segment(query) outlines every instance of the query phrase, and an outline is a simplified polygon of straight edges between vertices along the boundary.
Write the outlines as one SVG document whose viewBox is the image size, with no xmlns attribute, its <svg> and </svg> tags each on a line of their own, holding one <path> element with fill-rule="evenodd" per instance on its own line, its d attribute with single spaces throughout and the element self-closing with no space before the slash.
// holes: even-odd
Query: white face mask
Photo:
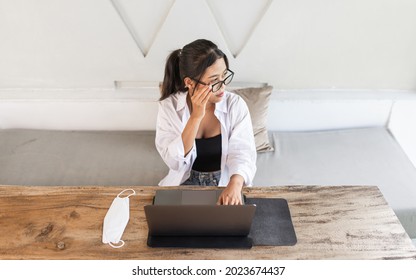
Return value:
<svg viewBox="0 0 416 280">
<path fill-rule="evenodd" d="M 124 241 L 120 239 L 129 220 L 129 198 L 131 195 L 135 195 L 135 191 L 131 189 L 126 189 L 119 193 L 112 203 L 104 219 L 103 228 L 103 233 L 102 242 L 108 244 L 114 248 L 120 248 L 124 245 Z M 125 197 L 119 197 L 126 191 L 132 191 L 132 193 Z M 120 246 L 116 244 L 121 243 Z"/>
</svg>

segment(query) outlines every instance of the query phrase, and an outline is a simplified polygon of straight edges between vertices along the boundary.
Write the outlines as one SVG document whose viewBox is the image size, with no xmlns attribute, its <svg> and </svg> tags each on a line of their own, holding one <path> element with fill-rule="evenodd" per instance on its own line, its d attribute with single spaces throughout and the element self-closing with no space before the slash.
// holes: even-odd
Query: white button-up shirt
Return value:
<svg viewBox="0 0 416 280">
<path fill-rule="evenodd" d="M 233 93 L 225 91 L 222 100 L 215 104 L 215 109 L 214 113 L 221 125 L 222 145 L 221 168 L 221 177 L 219 182 L 219 186 L 227 186 L 231 176 L 235 174 L 241 175 L 244 179 L 246 185 L 251 186 L 256 170 L 256 150 L 251 120 L 247 106 L 243 99 L 237 95 Z M 197 156 L 195 140 L 190 152 L 185 157 L 184 150 L 184 146 L 181 135 L 190 117 L 190 112 L 186 100 L 187 92 L 178 92 L 159 102 L 159 107 L 157 119 L 156 134 L 155 144 L 158 151 L 162 158 L 169 168 L 169 174 L 158 184 L 161 186 L 175 186 L 179 185 L 188 179 L 194 162 Z"/>
</svg>

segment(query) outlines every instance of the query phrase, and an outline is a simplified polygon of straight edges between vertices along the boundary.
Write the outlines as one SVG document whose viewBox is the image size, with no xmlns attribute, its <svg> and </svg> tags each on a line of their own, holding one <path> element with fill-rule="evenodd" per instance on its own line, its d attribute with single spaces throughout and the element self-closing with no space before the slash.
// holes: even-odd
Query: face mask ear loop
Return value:
<svg viewBox="0 0 416 280">
<path fill-rule="evenodd" d="M 113 243 L 109 242 L 108 244 L 112 247 L 118 249 L 116 248 L 120 248 L 124 246 L 125 244 L 126 243 L 122 240 L 121 240 L 118 242 L 122 244 L 118 245 L 113 245 Z"/>
<path fill-rule="evenodd" d="M 116 196 L 119 197 L 125 192 L 127 191 L 131 191 L 133 192 L 126 197 L 128 198 L 133 195 L 136 195 L 136 192 L 132 189 L 126 189 L 122 191 Z"/>
</svg>

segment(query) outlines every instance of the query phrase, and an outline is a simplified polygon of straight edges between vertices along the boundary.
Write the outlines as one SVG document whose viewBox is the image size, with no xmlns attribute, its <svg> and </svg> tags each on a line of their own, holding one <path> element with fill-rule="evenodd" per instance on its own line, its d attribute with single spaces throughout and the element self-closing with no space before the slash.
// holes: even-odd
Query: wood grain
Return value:
<svg viewBox="0 0 416 280">
<path fill-rule="evenodd" d="M 244 190 L 248 197 L 266 197 L 285 198 L 288 202 L 298 240 L 296 246 L 256 246 L 249 250 L 223 249 L 164 249 L 147 247 L 147 227 L 143 206 L 151 203 L 155 190 L 161 187 L 96 187 L 92 186 L 76 187 L 4 186 L 0 186 L 0 259 L 7 259 L 416 259 L 416 249 L 392 210 L 388 205 L 377 187 L 365 186 L 344 186 L 340 187 L 322 186 L 292 186 L 257 188 L 248 188 Z M 138 195 L 130 197 L 130 219 L 123 236 L 126 245 L 118 250 L 102 243 L 102 225 L 104 217 L 112 201 L 119 192 L 126 188 L 133 188 Z"/>
</svg>

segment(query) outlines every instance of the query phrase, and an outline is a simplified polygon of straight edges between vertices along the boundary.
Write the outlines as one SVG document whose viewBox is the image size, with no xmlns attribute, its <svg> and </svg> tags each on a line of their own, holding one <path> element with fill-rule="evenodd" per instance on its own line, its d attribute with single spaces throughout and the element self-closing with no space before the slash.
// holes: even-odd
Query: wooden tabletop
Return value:
<svg viewBox="0 0 416 280">
<path fill-rule="evenodd" d="M 155 190 L 161 187 L 68 187 L 0 186 L 0 259 L 189 259 L 372 259 L 416 259 L 416 249 L 392 210 L 388 205 L 377 187 L 363 186 L 344 186 L 340 187 L 320 186 L 292 186 L 243 189 L 247 197 L 285 198 L 288 202 L 298 241 L 295 246 L 255 246 L 251 249 L 199 249 L 147 248 L 147 226 L 143 206 L 151 203 Z M 126 245 L 118 250 L 102 243 L 102 226 L 105 215 L 112 201 L 120 191 L 127 188 L 133 188 L 138 195 L 130 197 L 130 219 L 123 236 Z"/>
</svg>

